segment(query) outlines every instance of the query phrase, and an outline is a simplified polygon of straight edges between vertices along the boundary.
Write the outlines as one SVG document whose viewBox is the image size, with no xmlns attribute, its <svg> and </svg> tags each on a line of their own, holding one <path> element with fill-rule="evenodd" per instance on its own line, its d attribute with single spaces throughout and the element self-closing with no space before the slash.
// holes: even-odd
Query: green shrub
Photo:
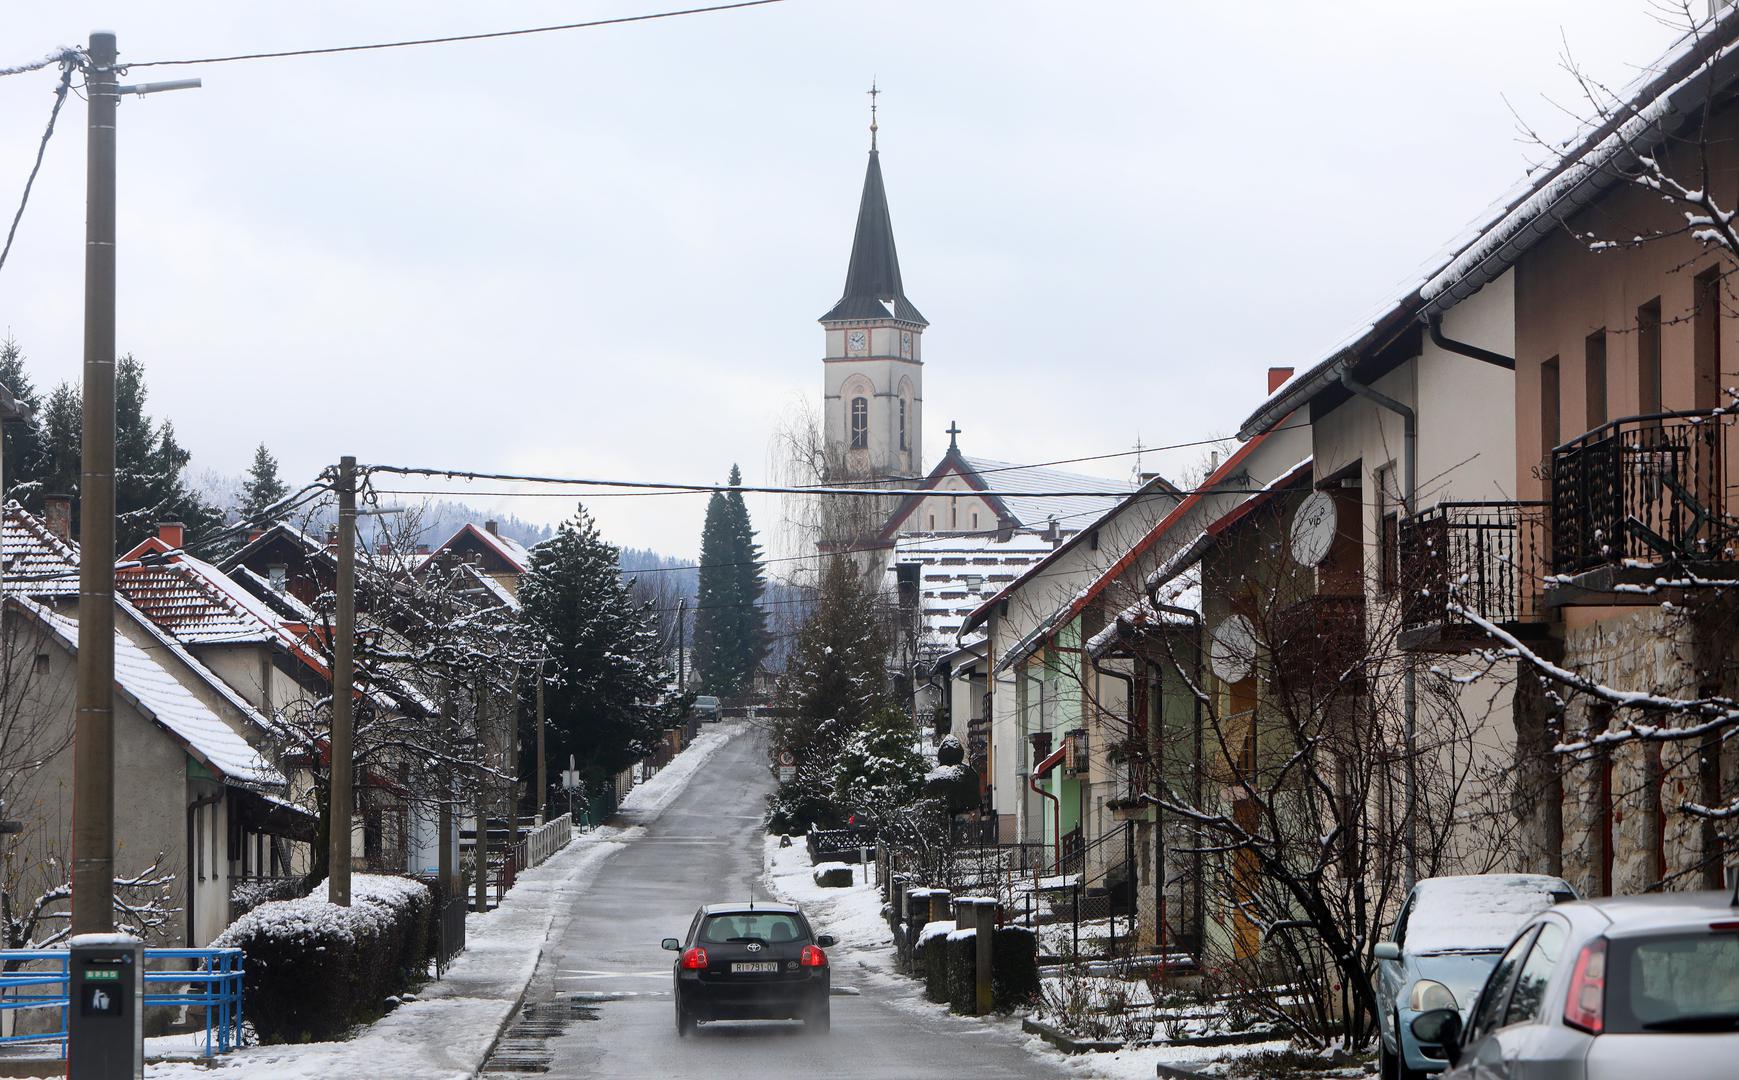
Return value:
<svg viewBox="0 0 1739 1080">
<path fill-rule="evenodd" d="M 976 1010 L 976 930 L 969 929 L 952 933 L 945 937 L 948 999 L 954 1012 L 971 1013 Z"/>
<path fill-rule="evenodd" d="M 914 969 L 925 979 L 926 993 L 930 1000 L 938 1002 L 949 1001 L 948 978 L 948 956 L 945 936 L 955 928 L 953 922 L 941 922 L 927 925 L 916 943 L 914 957 Z"/>
<path fill-rule="evenodd" d="M 325 883 L 301 899 L 262 904 L 232 924 L 212 945 L 244 950 L 246 1013 L 263 1043 L 335 1040 L 356 1024 L 369 1022 L 386 1012 L 386 999 L 420 980 L 425 974 L 433 903 L 429 887 L 409 878 L 361 874 L 352 877 L 352 905 L 347 908 L 327 903 Z"/>
</svg>

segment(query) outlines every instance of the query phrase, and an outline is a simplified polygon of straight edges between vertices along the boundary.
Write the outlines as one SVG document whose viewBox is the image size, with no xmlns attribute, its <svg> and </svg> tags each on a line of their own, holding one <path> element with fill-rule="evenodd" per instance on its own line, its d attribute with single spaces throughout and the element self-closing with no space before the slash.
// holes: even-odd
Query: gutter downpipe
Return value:
<svg viewBox="0 0 1739 1080">
<path fill-rule="evenodd" d="M 1514 372 L 1516 365 L 1515 359 L 1494 351 L 1450 338 L 1442 333 L 1442 315 L 1434 314 L 1427 319 L 1428 332 L 1430 341 L 1444 351 L 1469 357 Z M 1343 385 L 1346 378 L 1343 373 Z"/>
<path fill-rule="evenodd" d="M 1405 664 L 1403 676 L 1404 740 L 1407 759 L 1405 783 L 1406 824 L 1405 832 L 1406 862 L 1404 879 L 1407 890 L 1411 891 L 1417 880 L 1416 763 L 1416 674 L 1413 659 L 1409 654 Z M 1400 416 L 1404 426 L 1405 485 L 1402 493 L 1403 505 L 1408 517 L 1412 518 L 1416 511 L 1417 457 L 1417 417 L 1413 409 L 1361 382 L 1353 376 L 1350 367 L 1341 371 L 1340 382 L 1348 391 Z"/>
<path fill-rule="evenodd" d="M 1196 686 L 1201 687 L 1204 650 L 1205 621 L 1200 612 L 1189 608 L 1160 602 L 1156 595 L 1165 582 L 1153 582 L 1148 589 L 1149 604 L 1158 612 L 1188 619 L 1194 627 L 1196 643 Z M 1192 770 L 1192 798 L 1198 808 L 1203 798 L 1201 767 L 1203 748 L 1202 725 L 1202 702 L 1198 695 L 1192 694 L 1194 721 L 1192 728 L 1194 763 Z M 1202 886 L 1203 856 L 1199 849 L 1192 857 L 1192 872 L 1195 880 L 1190 915 L 1197 938 L 1197 949 L 1199 955 L 1200 939 L 1205 933 L 1205 912 Z M 1164 835 L 1163 831 L 1164 809 L 1156 803 L 1156 844 L 1162 880 L 1161 902 L 1163 907 Z M 1159 927 L 1162 974 L 1169 965 L 1169 950 L 1164 941 L 1166 928 L 1162 914 Z"/>
<path fill-rule="evenodd" d="M 1036 763 L 1033 772 L 1028 779 L 1029 790 L 1043 798 L 1049 800 L 1053 806 L 1053 827 L 1055 840 L 1054 845 L 1056 856 L 1053 862 L 1053 874 L 1060 874 L 1061 850 L 1060 797 L 1045 791 L 1038 786 L 1039 779 L 1051 770 L 1047 769 L 1041 772 L 1042 763 Z M 1054 766 L 1053 757 L 1059 756 L 1064 752 L 1060 749 L 1045 759 Z"/>
</svg>

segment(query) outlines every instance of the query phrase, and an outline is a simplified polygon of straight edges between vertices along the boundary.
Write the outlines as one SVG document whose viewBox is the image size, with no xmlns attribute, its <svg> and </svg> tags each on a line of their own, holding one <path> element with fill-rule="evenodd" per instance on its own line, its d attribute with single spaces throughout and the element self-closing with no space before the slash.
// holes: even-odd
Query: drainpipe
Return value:
<svg viewBox="0 0 1739 1080">
<path fill-rule="evenodd" d="M 1205 652 L 1205 621 L 1200 612 L 1186 607 L 1163 603 L 1158 600 L 1158 591 L 1165 583 L 1155 581 L 1147 590 L 1149 604 L 1155 611 L 1186 618 L 1194 626 L 1196 643 L 1195 685 L 1200 688 L 1203 682 L 1202 663 Z M 1194 766 L 1192 770 L 1192 798 L 1196 807 L 1201 807 L 1203 797 L 1202 774 L 1203 735 L 1202 730 L 1202 703 L 1199 695 L 1192 693 L 1194 721 L 1192 727 L 1192 746 Z M 1198 847 L 1192 856 L 1192 873 L 1194 880 L 1190 915 L 1199 953 L 1201 939 L 1205 934 L 1205 911 L 1203 891 L 1203 856 Z M 1163 902 L 1164 835 L 1163 831 L 1164 809 L 1156 804 L 1156 857 L 1159 861 L 1161 880 L 1161 898 Z M 1169 949 L 1164 942 L 1165 924 L 1162 916 L 1159 921 L 1161 964 L 1162 973 L 1168 969 Z"/>
<path fill-rule="evenodd" d="M 1405 781 L 1406 824 L 1405 829 L 1406 862 L 1404 879 L 1407 890 L 1411 891 L 1417 879 L 1416 766 L 1416 676 L 1413 658 L 1408 656 L 1403 673 L 1404 740 L 1407 762 Z M 1341 371 L 1340 382 L 1350 392 L 1401 416 L 1404 428 L 1405 481 L 1402 493 L 1403 506 L 1409 519 L 1416 513 L 1417 455 L 1417 418 L 1413 409 L 1357 380 L 1348 368 Z"/>
<path fill-rule="evenodd" d="M 1516 362 L 1514 358 L 1464 342 L 1449 338 L 1443 334 L 1441 329 L 1442 319 L 1440 315 L 1432 315 L 1428 321 L 1429 337 L 1433 344 L 1445 351 L 1465 356 L 1512 371 L 1515 371 Z"/>
</svg>

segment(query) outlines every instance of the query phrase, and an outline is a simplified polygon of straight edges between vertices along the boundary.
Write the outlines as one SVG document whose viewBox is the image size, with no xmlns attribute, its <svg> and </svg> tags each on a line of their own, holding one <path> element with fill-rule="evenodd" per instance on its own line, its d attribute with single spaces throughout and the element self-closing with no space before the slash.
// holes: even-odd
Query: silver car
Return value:
<svg viewBox="0 0 1739 1080">
<path fill-rule="evenodd" d="M 1460 1011 L 1446 1008 L 1422 1013 L 1410 1024 L 1419 1040 L 1444 1046 L 1452 1066 L 1444 1080 L 1615 1080 L 1654 1077 L 1675 1080 L 1726 1080 L 1739 1075 L 1739 902 L 1724 891 L 1605 898 L 1561 904 L 1530 919 L 1493 969 L 1464 1028 Z"/>
</svg>

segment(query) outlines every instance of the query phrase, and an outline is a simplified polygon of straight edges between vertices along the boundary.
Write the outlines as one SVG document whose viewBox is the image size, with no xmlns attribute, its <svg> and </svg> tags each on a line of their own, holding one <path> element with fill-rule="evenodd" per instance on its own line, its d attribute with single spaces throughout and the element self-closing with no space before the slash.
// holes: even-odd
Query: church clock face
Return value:
<svg viewBox="0 0 1739 1080">
<path fill-rule="evenodd" d="M 848 355 L 860 356 L 868 354 L 868 339 L 867 332 L 863 330 L 853 330 L 848 333 L 847 340 L 847 347 Z"/>
<path fill-rule="evenodd" d="M 910 331 L 902 331 L 900 335 L 900 352 L 902 357 L 908 359 L 912 357 L 912 335 Z"/>
</svg>

